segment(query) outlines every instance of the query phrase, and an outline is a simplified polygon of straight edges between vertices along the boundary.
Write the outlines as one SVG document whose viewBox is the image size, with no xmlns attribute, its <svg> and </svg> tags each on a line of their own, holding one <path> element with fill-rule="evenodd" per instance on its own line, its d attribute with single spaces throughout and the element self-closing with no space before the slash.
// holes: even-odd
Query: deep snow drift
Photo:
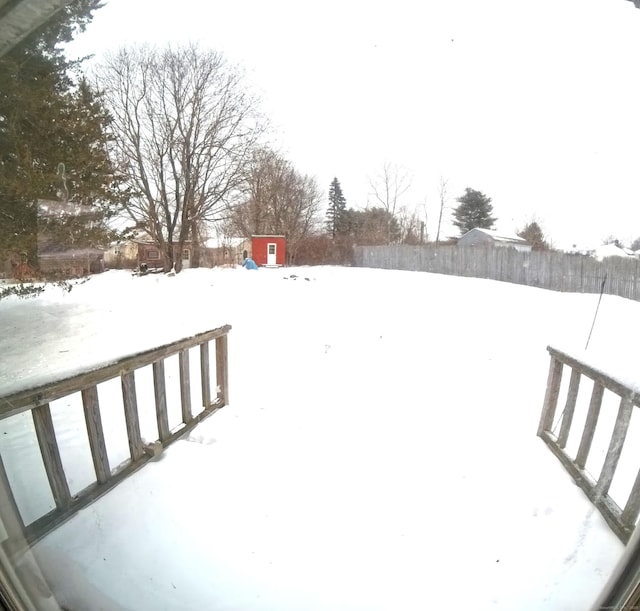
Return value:
<svg viewBox="0 0 640 611">
<path fill-rule="evenodd" d="M 475 609 L 585 610 L 602 587 L 624 548 L 536 434 L 548 369 L 547 343 L 587 357 L 606 370 L 632 382 L 631 347 L 637 345 L 640 304 L 605 295 L 588 352 L 583 352 L 598 296 L 565 294 L 483 280 L 408 272 L 324 267 L 250 271 L 239 269 L 189 270 L 175 277 L 153 276 L 134 278 L 126 272 L 106 272 L 64 294 L 53 288 L 34 301 L 0 301 L 0 350 L 6 365 L 0 374 L 2 394 L 192 334 L 230 323 L 230 403 L 163 454 L 37 545 L 34 550 L 61 603 L 73 609 L 310 609 L 371 610 L 456 608 L 459 597 Z M 0 451 L 20 457 L 29 436 L 14 433 L 25 425 L 1 421 Z M 57 426 L 72 456 L 77 422 L 60 407 Z M 23 495 L 33 494 L 28 468 L 12 475 L 22 483 Z"/>
</svg>

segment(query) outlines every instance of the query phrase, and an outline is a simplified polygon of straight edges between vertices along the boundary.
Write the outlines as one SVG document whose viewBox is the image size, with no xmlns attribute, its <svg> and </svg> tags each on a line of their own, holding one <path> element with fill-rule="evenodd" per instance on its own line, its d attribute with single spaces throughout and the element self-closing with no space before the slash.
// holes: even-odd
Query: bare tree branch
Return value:
<svg viewBox="0 0 640 611">
<path fill-rule="evenodd" d="M 244 90 L 240 73 L 226 62 L 221 54 L 211 51 L 203 51 L 194 45 L 160 50 L 144 47 L 124 48 L 108 58 L 99 71 L 99 82 L 106 92 L 105 99 L 112 115 L 117 157 L 127 179 L 132 195 L 126 206 L 128 214 L 147 230 L 163 251 L 166 268 L 181 268 L 181 257 L 174 258 L 174 243 L 180 253 L 186 241 L 199 239 L 198 224 L 214 221 L 238 200 L 250 156 L 264 130 L 264 123 L 257 110 L 257 100 Z"/>
<path fill-rule="evenodd" d="M 378 206 L 385 210 L 389 219 L 395 218 L 400 198 L 410 189 L 412 181 L 410 174 L 403 168 L 385 161 L 380 171 L 373 179 L 369 178 L 369 184 L 372 190 L 372 194 L 375 201 Z M 389 224 L 388 241 L 391 242 L 391 224 Z"/>
</svg>

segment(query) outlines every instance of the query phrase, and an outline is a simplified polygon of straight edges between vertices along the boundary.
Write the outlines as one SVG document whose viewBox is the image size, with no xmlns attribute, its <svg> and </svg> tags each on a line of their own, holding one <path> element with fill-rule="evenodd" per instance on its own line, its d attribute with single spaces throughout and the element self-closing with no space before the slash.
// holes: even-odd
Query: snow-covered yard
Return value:
<svg viewBox="0 0 640 611">
<path fill-rule="evenodd" d="M 514 610 L 584 610 L 595 599 L 624 548 L 536 434 L 548 370 L 547 343 L 580 354 L 589 332 L 598 296 L 566 294 L 484 280 L 409 272 L 322 267 L 318 268 L 188 270 L 174 277 L 154 276 L 135 278 L 125 272 L 110 271 L 64 293 L 52 288 L 33 301 L 0 301 L 0 386 L 3 394 L 131 353 L 230 323 L 230 403 L 130 478 L 35 546 L 35 553 L 60 602 L 70 609 L 371 610 L 463 608 Z M 597 363 L 633 383 L 632 348 L 638 344 L 640 303 L 605 295 L 587 354 Z M 0 451 L 19 456 L 27 436 L 15 434 L 24 425 L 1 421 Z M 60 415 L 60 435 L 72 447 L 76 423 L 64 430 L 64 414 Z M 12 475 L 31 491 L 29 468 Z"/>
</svg>

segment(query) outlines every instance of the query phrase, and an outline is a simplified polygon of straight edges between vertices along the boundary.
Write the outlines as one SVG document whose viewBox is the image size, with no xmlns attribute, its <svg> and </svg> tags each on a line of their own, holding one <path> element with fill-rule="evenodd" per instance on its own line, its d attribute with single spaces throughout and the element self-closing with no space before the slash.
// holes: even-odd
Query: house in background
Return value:
<svg viewBox="0 0 640 611">
<path fill-rule="evenodd" d="M 286 257 L 286 238 L 282 235 L 253 235 L 251 238 L 251 257 L 258 266 L 276 267 L 285 265 Z"/>
<path fill-rule="evenodd" d="M 597 260 L 601 261 L 607 258 L 611 257 L 632 258 L 636 257 L 636 253 L 632 250 L 615 243 L 600 245 L 594 250 L 592 254 Z"/>
<path fill-rule="evenodd" d="M 251 257 L 252 246 L 251 239 L 240 237 L 232 237 L 221 235 L 206 240 L 203 257 L 203 264 L 209 267 L 241 264 L 246 254 Z"/>
<path fill-rule="evenodd" d="M 163 267 L 163 258 L 160 248 L 157 243 L 150 241 L 138 241 L 138 257 L 137 255 L 138 266 L 145 264 L 150 268 L 159 268 Z M 192 242 L 184 242 L 181 249 L 178 243 L 173 242 L 173 253 L 174 261 L 182 260 L 182 269 L 190 269 L 193 249 Z"/>
<path fill-rule="evenodd" d="M 487 229 L 473 228 L 458 239 L 457 244 L 460 247 L 487 246 L 499 248 L 514 248 L 518 251 L 523 252 L 530 252 L 533 248 L 527 241 L 516 235 Z"/>
<path fill-rule="evenodd" d="M 80 203 L 51 200 L 38 200 L 37 211 L 37 265 L 40 273 L 46 277 L 77 277 L 104 271 L 104 249 L 85 245 L 76 247 L 70 244 L 77 228 L 82 226 L 87 232 L 99 231 L 100 223 L 99 216 L 92 207 Z"/>
<path fill-rule="evenodd" d="M 132 239 L 112 245 L 105 253 L 105 264 L 107 268 L 122 269 L 134 269 L 144 264 L 151 269 L 162 268 L 164 264 L 161 250 L 159 246 L 146 232 L 141 231 L 136 233 Z M 181 250 L 177 243 L 173 244 L 174 261 L 181 257 L 183 270 L 191 267 L 193 248 L 192 242 L 184 242 Z"/>
</svg>

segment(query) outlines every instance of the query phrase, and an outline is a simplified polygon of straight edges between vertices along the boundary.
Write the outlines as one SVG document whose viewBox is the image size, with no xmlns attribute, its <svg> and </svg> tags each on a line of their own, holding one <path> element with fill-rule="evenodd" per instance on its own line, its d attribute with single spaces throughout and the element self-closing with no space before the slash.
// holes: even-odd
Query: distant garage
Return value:
<svg viewBox="0 0 640 611">
<path fill-rule="evenodd" d="M 282 235 L 252 235 L 252 258 L 258 266 L 276 267 L 285 265 L 286 257 L 286 238 Z"/>
</svg>

